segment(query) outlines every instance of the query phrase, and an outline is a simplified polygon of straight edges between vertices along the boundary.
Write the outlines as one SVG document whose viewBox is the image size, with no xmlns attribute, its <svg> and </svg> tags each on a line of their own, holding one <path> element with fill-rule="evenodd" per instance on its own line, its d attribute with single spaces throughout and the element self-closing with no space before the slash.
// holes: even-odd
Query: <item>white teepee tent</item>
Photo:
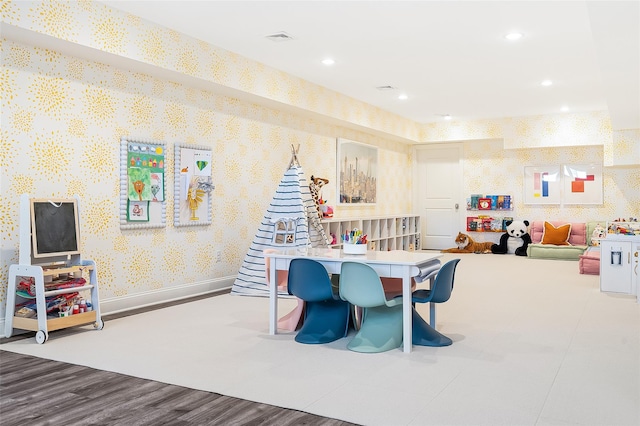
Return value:
<svg viewBox="0 0 640 426">
<path fill-rule="evenodd" d="M 321 225 L 315 204 L 312 198 L 308 182 L 300 165 L 297 158 L 297 150 L 292 147 L 292 158 L 288 169 L 285 173 L 267 210 L 242 264 L 231 291 L 231 295 L 269 296 L 269 291 L 265 274 L 265 264 L 263 250 L 270 248 L 284 248 L 327 247 L 328 243 L 326 235 Z"/>
</svg>

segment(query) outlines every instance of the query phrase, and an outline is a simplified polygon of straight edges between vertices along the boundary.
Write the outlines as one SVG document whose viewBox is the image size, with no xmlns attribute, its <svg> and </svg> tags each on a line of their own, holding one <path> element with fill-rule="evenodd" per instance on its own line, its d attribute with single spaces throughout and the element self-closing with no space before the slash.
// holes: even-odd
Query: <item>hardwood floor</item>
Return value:
<svg viewBox="0 0 640 426">
<path fill-rule="evenodd" d="M 220 425 L 230 426 L 287 425 L 349 426 L 355 424 L 303 412 L 192 389 L 71 364 L 3 351 L 0 345 L 0 423 L 4 426 L 25 426 L 56 425 L 63 426 L 108 425 L 154 425 L 189 426 Z M 191 301 L 196 299 L 186 299 L 121 313 L 102 316 L 107 328 L 109 320 L 128 316 L 163 307 Z M 0 344 L 32 337 L 36 334 L 30 332 L 0 339 Z M 58 335 L 69 333 L 71 329 L 54 331 Z M 204 296 L 211 297 L 228 291 Z"/>
<path fill-rule="evenodd" d="M 269 405 L 129 376 L 0 350 L 0 418 L 3 426 L 73 425 L 168 425 L 183 426 L 208 425 L 295 425 L 349 426 L 353 424 L 298 411 Z"/>
</svg>

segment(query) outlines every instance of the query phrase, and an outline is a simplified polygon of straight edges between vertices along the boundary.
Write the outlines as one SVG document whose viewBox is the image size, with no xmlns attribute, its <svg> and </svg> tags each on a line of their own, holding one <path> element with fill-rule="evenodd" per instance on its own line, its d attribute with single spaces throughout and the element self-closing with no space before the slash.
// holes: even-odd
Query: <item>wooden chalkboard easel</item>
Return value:
<svg viewBox="0 0 640 426">
<path fill-rule="evenodd" d="M 31 200 L 28 194 L 23 194 L 20 199 L 19 238 L 19 263 L 10 265 L 7 290 L 7 303 L 5 317 L 5 337 L 11 337 L 14 328 L 36 331 L 36 342 L 41 344 L 47 341 L 49 331 L 80 325 L 93 323 L 96 329 L 102 329 L 104 325 L 100 313 L 97 274 L 97 268 L 94 260 L 83 260 L 79 254 L 34 258 L 33 253 L 31 229 L 32 224 L 31 215 Z M 91 292 L 92 311 L 59 318 L 47 318 L 46 297 L 88 290 Z M 16 292 L 19 279 L 32 278 L 35 286 L 36 318 L 27 318 L 15 315 L 16 303 L 20 303 L 29 298 Z M 45 279 L 62 275 L 77 277 L 88 274 L 88 282 L 85 286 L 45 291 Z"/>
</svg>

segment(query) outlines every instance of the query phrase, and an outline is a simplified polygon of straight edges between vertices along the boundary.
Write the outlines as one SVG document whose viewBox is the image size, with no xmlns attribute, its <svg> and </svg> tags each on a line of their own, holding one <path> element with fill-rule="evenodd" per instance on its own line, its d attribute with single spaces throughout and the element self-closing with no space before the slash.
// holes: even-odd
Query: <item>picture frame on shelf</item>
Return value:
<svg viewBox="0 0 640 426">
<path fill-rule="evenodd" d="M 377 201 L 377 180 L 378 148 L 373 146 L 349 140 L 339 138 L 337 141 L 337 165 L 336 169 L 338 174 L 336 181 L 338 186 L 337 190 L 338 198 L 338 205 L 346 206 L 351 205 L 375 205 Z"/>
</svg>

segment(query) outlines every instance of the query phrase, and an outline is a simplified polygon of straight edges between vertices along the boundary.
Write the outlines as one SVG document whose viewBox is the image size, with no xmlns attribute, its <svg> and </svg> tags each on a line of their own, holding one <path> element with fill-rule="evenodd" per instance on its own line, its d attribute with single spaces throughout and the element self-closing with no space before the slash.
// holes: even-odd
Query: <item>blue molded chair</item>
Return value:
<svg viewBox="0 0 640 426">
<path fill-rule="evenodd" d="M 341 268 L 339 289 L 340 297 L 354 305 L 364 309 L 360 328 L 347 347 L 352 351 L 368 353 L 382 352 L 398 348 L 402 345 L 403 330 L 402 325 L 402 296 L 390 300 L 386 298 L 381 280 L 376 271 L 369 265 L 356 262 L 343 262 Z"/>
<path fill-rule="evenodd" d="M 319 344 L 332 342 L 346 336 L 348 331 L 350 307 L 348 303 L 340 299 L 333 291 L 330 278 L 324 266 L 315 260 L 299 258 L 291 260 L 288 276 L 288 292 L 305 302 L 304 318 L 302 326 L 296 335 L 295 340 L 300 343 L 313 344 Z"/>
<path fill-rule="evenodd" d="M 448 301 L 451 295 L 454 283 L 455 271 L 458 263 L 461 259 L 453 259 L 442 266 L 436 276 L 431 289 L 421 289 L 415 290 L 412 294 L 412 303 L 442 303 Z M 435 307 L 431 305 L 431 326 L 419 315 L 414 306 L 412 310 L 412 343 L 415 345 L 430 346 L 447 346 L 452 344 L 452 340 L 448 337 L 435 330 Z"/>
</svg>

